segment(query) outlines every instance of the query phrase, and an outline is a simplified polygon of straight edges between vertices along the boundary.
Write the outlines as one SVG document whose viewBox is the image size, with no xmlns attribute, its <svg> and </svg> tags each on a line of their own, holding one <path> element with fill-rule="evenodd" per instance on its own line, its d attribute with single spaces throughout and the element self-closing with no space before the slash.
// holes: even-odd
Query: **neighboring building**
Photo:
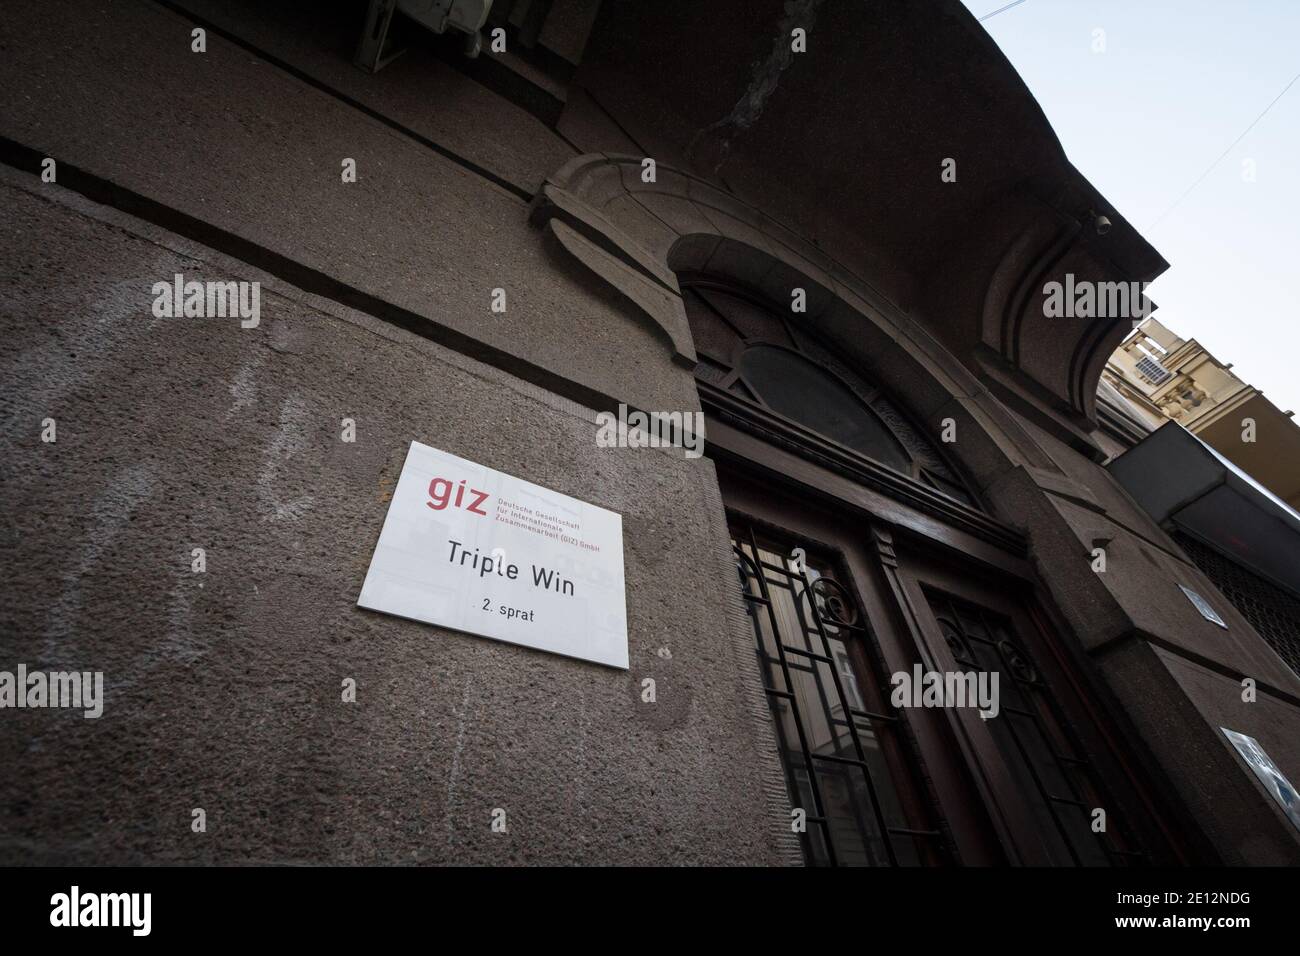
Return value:
<svg viewBox="0 0 1300 956">
<path fill-rule="evenodd" d="M 1300 509 L 1300 427 L 1294 420 L 1294 410 L 1282 411 L 1257 390 L 1232 373 L 1232 364 L 1222 364 L 1194 339 L 1183 340 L 1155 319 L 1147 318 L 1113 354 L 1102 373 L 1103 380 L 1122 395 L 1151 430 L 1170 419 L 1196 435 L 1294 509 Z"/>
<path fill-rule="evenodd" d="M 0 128 L 4 527 L 0 665 L 103 670 L 108 696 L 99 721 L 30 709 L 0 715 L 0 862 L 143 863 L 1299 864 L 1300 838 L 1278 776 L 1300 781 L 1300 678 L 1107 467 L 1143 439 L 1142 416 L 1097 393 L 1105 362 L 1131 328 L 1128 317 L 1046 317 L 1044 283 L 1150 282 L 1168 264 L 1070 163 L 1038 105 L 986 32 L 957 0 L 907 3 L 723 0 L 689 4 L 561 0 L 491 4 L 510 52 L 464 60 L 459 39 L 433 39 L 399 16 L 383 45 L 383 3 L 66 0 L 56 18 L 43 5 L 4 4 Z M 357 608 L 357 598 L 412 440 L 620 514 L 630 668 L 600 666 Z M 160 317 L 150 289 L 174 276 L 261 283 L 260 322 Z M 598 412 L 703 412 L 705 455 L 598 444 Z M 914 671 L 1001 675 L 1000 711 L 898 705 L 893 682 Z M 575 641 L 604 624 L 577 606 L 570 621 Z M 363 57 L 376 74 L 350 62 L 368 12 Z M 481 595 L 446 582 L 449 603 Z"/>
<path fill-rule="evenodd" d="M 1300 457 L 1300 430 L 1291 411 L 1283 412 L 1194 341 L 1181 339 L 1155 319 L 1146 319 L 1117 349 L 1104 369 L 1099 386 L 1099 405 L 1105 405 L 1114 436 L 1135 446 L 1107 466 L 1296 673 L 1300 673 Z"/>
</svg>

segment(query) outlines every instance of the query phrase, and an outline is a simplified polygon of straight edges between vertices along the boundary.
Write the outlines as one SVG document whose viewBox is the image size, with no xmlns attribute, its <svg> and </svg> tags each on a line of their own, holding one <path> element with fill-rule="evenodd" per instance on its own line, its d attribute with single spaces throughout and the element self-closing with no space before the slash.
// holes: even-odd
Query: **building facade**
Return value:
<svg viewBox="0 0 1300 956">
<path fill-rule="evenodd" d="M 1097 398 L 1115 437 L 1131 447 L 1107 465 L 1129 493 L 1154 518 L 1294 672 L 1300 673 L 1300 516 L 1296 509 L 1300 487 L 1300 430 L 1289 411 L 1283 412 L 1192 340 L 1183 340 L 1152 318 L 1146 318 L 1117 349 L 1103 371 Z"/>
<path fill-rule="evenodd" d="M 986 33 L 956 0 L 908 4 L 718 0 L 690 5 L 557 0 L 490 4 L 476 59 L 454 29 L 436 37 L 382 3 L 263 4 L 238 0 L 70 1 L 65 19 L 36 4 L 5 6 L 3 176 L 6 581 L 0 664 L 105 673 L 103 717 L 30 710 L 3 714 L 0 851 L 3 862 L 1089 865 L 1300 863 L 1300 831 L 1224 730 L 1250 738 L 1290 780 L 1300 779 L 1300 679 L 1105 465 L 1135 441 L 1096 397 L 1103 366 L 1132 325 L 1127 317 L 1047 317 L 1046 282 L 1149 282 L 1167 263 L 1067 160 L 1042 111 Z M 361 583 L 412 440 L 621 514 L 629 668 L 608 668 L 358 609 Z M 173 278 L 260 283 L 258 321 L 158 316 L 149 289 Z M 704 415 L 705 452 L 598 444 L 598 414 L 619 410 Z M 999 674 L 999 713 L 897 701 L 895 674 Z"/>
<path fill-rule="evenodd" d="M 1145 319 L 1112 355 L 1101 375 L 1104 383 L 1123 397 L 1128 412 L 1153 430 L 1167 421 L 1176 421 L 1257 480 L 1294 510 L 1300 507 L 1300 426 L 1294 422 L 1294 410 L 1281 410 L 1256 389 L 1232 373 L 1232 364 L 1220 362 L 1194 339 L 1182 339 L 1154 318 Z"/>
</svg>

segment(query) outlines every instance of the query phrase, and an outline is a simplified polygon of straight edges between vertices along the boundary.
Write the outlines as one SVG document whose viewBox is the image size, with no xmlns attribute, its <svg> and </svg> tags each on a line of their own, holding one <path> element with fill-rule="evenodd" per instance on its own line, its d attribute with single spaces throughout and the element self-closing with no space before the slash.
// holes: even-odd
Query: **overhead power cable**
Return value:
<svg viewBox="0 0 1300 956">
<path fill-rule="evenodd" d="M 1015 1 L 978 18 L 978 22 L 983 22 L 1001 13 L 1011 9 L 1025 2 L 1025 0 L 1013 0 Z"/>
<path fill-rule="evenodd" d="M 1216 158 L 1194 182 L 1155 220 L 1151 223 L 1151 227 L 1156 226 L 1168 216 L 1217 166 L 1245 137 L 1300 78 L 1299 72 L 1233 142 L 1220 156 Z"/>
</svg>

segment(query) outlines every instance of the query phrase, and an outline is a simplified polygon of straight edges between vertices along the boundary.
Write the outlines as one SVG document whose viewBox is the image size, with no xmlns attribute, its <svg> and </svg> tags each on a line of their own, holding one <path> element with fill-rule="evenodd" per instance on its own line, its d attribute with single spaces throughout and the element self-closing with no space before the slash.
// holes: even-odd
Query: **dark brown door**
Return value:
<svg viewBox="0 0 1300 956">
<path fill-rule="evenodd" d="M 1018 864 L 1107 865 L 1137 858 L 1136 847 L 1101 788 L 1076 725 L 1079 717 L 1071 677 L 1045 641 L 1024 583 L 995 575 L 925 542 L 897 534 L 887 523 L 802 497 L 791 485 L 775 485 L 726 464 L 720 473 L 742 593 L 754 627 L 756 649 L 782 752 L 793 813 L 803 812 L 805 857 L 814 865 Z M 998 714 L 986 720 L 975 707 L 896 707 L 891 704 L 892 674 L 923 672 L 998 674 Z M 1105 830 L 1096 829 L 1096 810 L 1105 810 Z"/>
<path fill-rule="evenodd" d="M 974 707 L 946 709 L 963 757 L 977 782 L 1009 859 L 1029 865 L 1126 865 L 1143 859 L 1130 822 L 1104 788 L 1090 754 L 1103 751 L 1106 745 L 1086 708 L 1073 665 L 1060 656 L 1065 644 L 1055 639 L 1034 607 L 1028 583 L 980 569 L 921 541 L 875 528 L 874 537 L 888 539 L 880 564 L 898 610 L 928 667 L 943 673 L 985 673 L 998 675 L 998 714 L 985 720 Z"/>
<path fill-rule="evenodd" d="M 805 851 L 810 862 L 822 865 L 890 865 L 940 861 L 946 856 L 940 834 L 918 797 L 898 730 L 898 715 L 888 713 L 875 672 L 861 660 L 872 637 L 841 552 L 734 512 L 729 520 L 742 589 L 753 622 L 758 656 L 776 726 L 794 811 L 804 829 Z"/>
<path fill-rule="evenodd" d="M 880 606 L 879 588 L 871 579 L 866 553 L 833 513 L 732 473 L 723 473 L 723 487 L 741 587 L 755 631 L 755 644 L 783 758 L 793 812 L 802 812 L 806 829 L 801 839 L 810 865 L 930 865 L 956 862 L 958 852 L 926 775 L 914 722 L 889 704 L 889 664 L 875 622 Z M 996 861 L 996 844 L 989 832 L 983 862 Z"/>
</svg>

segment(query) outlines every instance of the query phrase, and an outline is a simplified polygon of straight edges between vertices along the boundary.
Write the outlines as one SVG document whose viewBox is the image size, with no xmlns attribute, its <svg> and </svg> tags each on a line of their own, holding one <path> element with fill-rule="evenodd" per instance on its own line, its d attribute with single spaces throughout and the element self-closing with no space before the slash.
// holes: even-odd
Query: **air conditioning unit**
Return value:
<svg viewBox="0 0 1300 956">
<path fill-rule="evenodd" d="M 387 37 L 393 15 L 399 12 L 435 33 L 442 34 L 450 30 L 465 35 L 465 54 L 476 58 L 481 48 L 480 30 L 485 24 L 492 7 L 492 0 L 370 0 L 365 24 L 354 61 L 357 65 L 370 72 L 376 72 L 402 51 L 390 52 L 387 48 Z"/>
<path fill-rule="evenodd" d="M 436 33 L 442 34 L 449 29 L 476 36 L 486 21 L 492 5 L 492 0 L 398 0 L 398 10 Z"/>
<path fill-rule="evenodd" d="M 1144 356 L 1136 363 L 1137 371 L 1154 384 L 1159 385 L 1167 381 L 1172 377 L 1172 373 L 1167 370 L 1157 361 L 1150 357 Z"/>
</svg>

